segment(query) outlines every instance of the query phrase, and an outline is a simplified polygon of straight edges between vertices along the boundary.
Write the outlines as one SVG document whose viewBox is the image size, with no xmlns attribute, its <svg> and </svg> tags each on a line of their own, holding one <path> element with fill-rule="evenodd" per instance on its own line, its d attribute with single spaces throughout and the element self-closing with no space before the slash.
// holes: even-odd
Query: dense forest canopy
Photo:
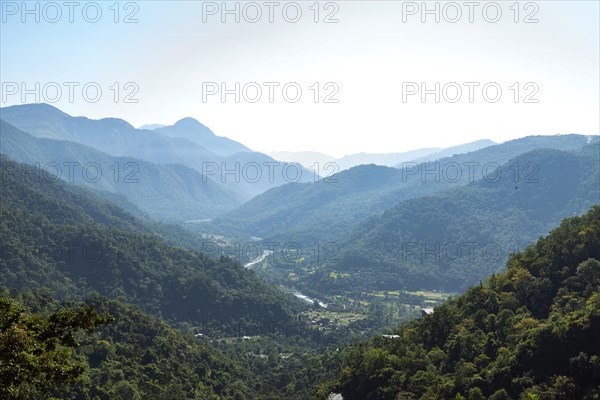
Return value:
<svg viewBox="0 0 600 400">
<path fill-rule="evenodd" d="M 399 327 L 392 338 L 380 337 L 345 348 L 337 382 L 322 390 L 323 395 L 329 391 L 341 392 L 345 399 L 369 400 L 384 399 L 597 399 L 600 395 L 600 233 L 600 206 L 595 206 L 582 217 L 567 218 L 550 234 L 510 258 L 507 272 L 493 275 L 483 284 L 471 287 L 465 294 L 435 309 L 433 314 Z"/>
<path fill-rule="evenodd" d="M 227 324 L 244 319 L 249 323 L 286 321 L 290 319 L 289 305 L 283 295 L 237 263 L 226 258 L 213 260 L 200 253 L 171 246 L 152 233 L 149 228 L 119 208 L 87 191 L 48 177 L 39 170 L 1 158 L 3 188 L 0 197 L 2 203 L 0 227 L 3 257 L 0 261 L 0 283 L 2 287 L 21 290 L 48 287 L 60 297 L 80 298 L 90 290 L 139 305 L 145 310 L 166 319 L 204 323 L 215 321 Z"/>
</svg>

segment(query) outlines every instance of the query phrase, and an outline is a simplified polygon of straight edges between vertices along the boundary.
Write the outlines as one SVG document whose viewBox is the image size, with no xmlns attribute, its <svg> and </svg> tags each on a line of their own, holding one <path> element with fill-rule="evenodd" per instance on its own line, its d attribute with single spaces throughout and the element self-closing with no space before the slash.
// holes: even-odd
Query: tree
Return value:
<svg viewBox="0 0 600 400">
<path fill-rule="evenodd" d="M 8 399 L 48 398 L 53 390 L 63 388 L 74 383 L 84 371 L 84 366 L 73 359 L 73 350 L 78 344 L 74 334 L 81 330 L 91 333 L 97 326 L 109 323 L 113 318 L 107 315 L 101 316 L 90 306 L 85 306 L 77 310 L 62 309 L 46 317 L 28 314 L 25 309 L 15 304 L 7 298 L 0 298 L 0 398 Z"/>
</svg>

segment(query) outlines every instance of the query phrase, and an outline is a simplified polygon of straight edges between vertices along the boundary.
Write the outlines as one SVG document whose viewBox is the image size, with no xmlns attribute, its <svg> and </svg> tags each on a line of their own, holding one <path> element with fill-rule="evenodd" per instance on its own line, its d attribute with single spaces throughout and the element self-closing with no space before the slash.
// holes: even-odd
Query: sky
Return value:
<svg viewBox="0 0 600 400">
<path fill-rule="evenodd" d="M 467 2 L 342 1 L 202 2 L 193 1 L 79 2 L 26 2 L 0 1 L 0 80 L 2 84 L 0 107 L 44 101 L 74 116 L 123 118 L 136 127 L 146 124 L 172 124 L 183 117 L 194 117 L 222 136 L 227 136 L 259 151 L 318 151 L 338 157 L 357 152 L 399 152 L 424 147 L 442 147 L 487 138 L 500 142 L 528 135 L 577 133 L 598 135 L 600 128 L 599 37 L 600 1 L 475 2 L 473 7 Z"/>
</svg>

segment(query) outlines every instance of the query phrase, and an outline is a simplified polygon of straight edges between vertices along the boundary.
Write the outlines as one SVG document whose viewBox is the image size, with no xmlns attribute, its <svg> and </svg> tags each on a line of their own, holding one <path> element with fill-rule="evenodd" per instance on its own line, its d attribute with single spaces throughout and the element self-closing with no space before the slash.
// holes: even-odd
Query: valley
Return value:
<svg viewBox="0 0 600 400">
<path fill-rule="evenodd" d="M 496 157 L 496 178 L 467 179 L 457 185 L 447 179 L 421 180 L 411 163 L 398 170 L 388 167 L 360 166 L 333 176 L 347 191 L 318 182 L 288 183 L 256 197 L 251 211 L 222 212 L 214 218 L 173 220 L 158 223 L 125 192 L 108 181 L 101 191 L 97 183 L 71 178 L 47 167 L 51 148 L 3 121 L 0 132 L 3 151 L 28 161 L 41 156 L 31 167 L 2 156 L 2 283 L 3 294 L 47 315 L 59 305 L 39 303 L 43 293 L 72 304 L 92 304 L 118 321 L 120 313 L 134 313 L 136 318 L 154 318 L 198 351 L 218 352 L 210 356 L 241 374 L 233 386 L 217 378 L 203 390 L 224 399 L 241 392 L 252 398 L 306 398 L 313 396 L 336 379 L 336 365 L 348 357 L 346 347 L 358 341 L 400 338 L 394 331 L 398 325 L 427 318 L 445 305 L 456 301 L 467 288 L 502 272 L 504 265 L 566 216 L 583 213 L 597 202 L 600 176 L 600 145 L 597 138 L 574 136 L 529 138 L 435 161 L 432 171 L 445 169 L 459 160 Z M 348 204 L 363 205 L 365 190 L 375 197 L 398 203 L 382 213 L 374 206 L 353 217 L 352 229 L 312 231 L 312 225 L 284 224 L 267 232 L 257 225 L 245 234 L 245 216 L 274 213 L 296 214 L 296 210 L 320 210 L 314 206 L 286 204 L 289 194 L 278 200 L 279 193 L 293 192 L 320 193 L 311 201 L 328 205 L 315 216 L 321 226 L 333 217 L 339 225 L 339 216 L 328 212 L 332 207 L 349 211 Z M 105 166 L 111 166 L 111 156 L 67 142 L 56 142 L 60 149 L 68 149 L 73 155 L 106 158 Z M 76 353 L 85 358 L 90 356 L 101 342 L 91 342 Z M 535 178 L 520 179 L 521 166 L 535 166 Z M 143 382 L 120 379 L 128 384 L 147 394 Z M 100 328 L 103 333 L 120 338 L 120 328 Z M 90 373 L 96 374 L 104 363 L 88 363 Z M 106 397 L 116 386 L 101 386 L 99 394 Z M 542 212 L 525 198 L 547 203 Z M 136 372 L 143 359 L 124 367 Z M 38 237 L 28 233 L 33 226 L 45 233 Z M 342 386 L 331 388 L 353 398 Z M 169 391 L 173 380 L 166 380 L 162 390 Z M 75 386 L 68 396 L 82 397 Z M 132 188 L 144 190 L 142 178 Z M 293 196 L 302 201 L 312 198 L 305 194 Z M 270 382 L 253 388 L 253 381 Z M 202 177 L 200 182 L 205 186 L 211 177 Z M 373 181 L 373 174 L 380 174 L 378 183 Z M 105 343 L 103 353 L 112 354 Z M 111 362 L 124 363 L 110 355 Z M 307 233 L 296 236 L 301 227 Z M 147 168 L 140 160 L 136 167 Z M 469 163 L 474 168 L 483 163 Z"/>
<path fill-rule="evenodd" d="M 483 2 L 463 7 L 452 2 L 339 1 L 301 2 L 119 1 L 109 2 L 0 2 L 0 400 L 600 400 L 600 4 L 596 1 Z"/>
<path fill-rule="evenodd" d="M 175 335 L 192 351 L 207 352 L 221 365 L 209 367 L 201 360 L 202 368 L 226 369 L 231 374 L 198 381 L 201 399 L 213 392 L 215 398 L 322 398 L 326 386 L 350 399 L 353 395 L 337 377 L 337 365 L 346 361 L 355 342 L 399 339 L 397 326 L 426 320 L 457 300 L 472 285 L 487 283 L 536 239 L 570 215 L 585 213 L 599 198 L 600 142 L 595 138 L 577 136 L 529 138 L 435 161 L 436 169 L 470 157 L 503 154 L 495 172 L 496 179 L 468 179 L 458 185 L 417 179 L 412 165 L 399 170 L 387 167 L 360 166 L 333 176 L 349 190 L 328 190 L 322 182 L 290 183 L 272 189 L 250 201 L 257 203 L 249 214 L 223 211 L 214 218 L 157 222 L 117 186 L 103 186 L 113 193 L 42 166 L 51 147 L 44 146 L 31 153 L 38 140 L 2 121 L 2 149 L 31 162 L 33 155 L 43 157 L 33 165 L 19 164 L 2 156 L 2 283 L 4 302 L 19 302 L 46 316 L 60 308 L 59 304 L 91 305 L 106 316 L 99 333 L 119 342 L 127 327 L 109 327 L 128 313 L 137 320 L 151 319 L 164 334 Z M 276 229 L 244 231 L 245 218 L 236 221 L 236 216 L 281 213 L 273 205 L 291 207 L 284 213 L 293 214 L 308 207 L 289 204 L 273 196 L 299 190 L 320 193 L 312 200 L 328 204 L 314 220 L 327 223 L 329 206 L 349 211 L 348 204 L 363 204 L 365 191 L 398 204 L 381 213 L 376 206 L 353 218 L 352 229 L 328 230 L 326 235 L 311 230 L 312 225 L 282 224 Z M 193 368 L 173 353 L 152 358 L 137 356 L 130 362 L 120 359 L 104 338 L 85 342 L 77 354 L 87 360 L 88 379 L 99 379 L 106 362 L 121 366 L 135 374 L 151 359 L 169 358 L 181 368 Z M 98 396 L 109 396 L 120 384 L 148 394 L 150 388 L 138 378 L 126 379 L 122 375 L 114 385 L 98 382 Z M 57 142 L 58 147 L 79 155 L 106 157 L 110 167 L 111 157 L 69 142 Z M 516 179 L 520 165 L 535 165 L 535 180 Z M 156 388 L 157 393 L 168 393 L 176 378 L 155 378 L 165 383 Z M 142 352 L 142 337 L 126 343 L 130 352 Z M 60 396 L 81 398 L 81 382 Z M 525 200 L 532 198 L 546 204 L 542 211 Z M 180 393 L 191 393 L 187 385 L 179 386 Z M 301 226 L 307 232 L 292 241 Z M 301 195 L 293 197 L 306 201 L 311 196 Z M 374 184 L 373 174 L 380 174 L 380 181 Z M 236 384 L 224 383 L 236 375 Z M 134 189 L 144 188 L 141 178 Z M 44 233 L 31 235 L 32 228 Z M 106 354 L 96 361 L 96 353 Z"/>
</svg>

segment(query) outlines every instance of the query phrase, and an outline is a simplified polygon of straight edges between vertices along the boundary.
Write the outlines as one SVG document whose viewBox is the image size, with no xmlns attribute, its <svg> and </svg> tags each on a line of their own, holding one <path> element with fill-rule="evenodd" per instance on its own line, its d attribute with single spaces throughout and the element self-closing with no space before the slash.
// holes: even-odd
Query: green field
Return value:
<svg viewBox="0 0 600 400">
<path fill-rule="evenodd" d="M 346 278 L 351 276 L 350 274 L 346 273 L 341 273 L 331 272 L 328 276 L 334 279 L 341 278 Z"/>
<path fill-rule="evenodd" d="M 452 294 L 443 292 L 431 291 L 415 291 L 413 292 L 406 292 L 404 293 L 408 294 L 425 297 L 426 299 L 437 300 L 444 300 L 451 296 L 452 296 Z"/>
<path fill-rule="evenodd" d="M 320 321 L 325 319 L 329 319 L 330 323 L 336 322 L 338 325 L 345 326 L 354 321 L 359 320 L 366 318 L 364 314 L 354 312 L 332 311 L 326 311 L 321 310 L 317 311 L 310 311 L 302 315 L 309 320 L 313 320 Z"/>
</svg>

